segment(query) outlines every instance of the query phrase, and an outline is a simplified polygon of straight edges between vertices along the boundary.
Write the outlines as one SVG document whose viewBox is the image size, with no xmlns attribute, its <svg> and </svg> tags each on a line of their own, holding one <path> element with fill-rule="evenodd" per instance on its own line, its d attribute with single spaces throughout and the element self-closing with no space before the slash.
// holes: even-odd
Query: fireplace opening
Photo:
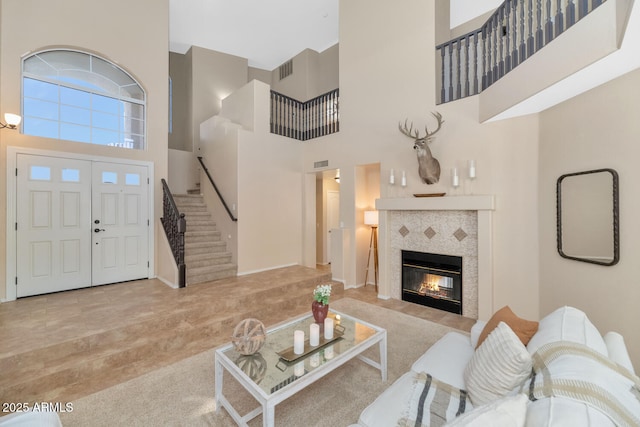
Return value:
<svg viewBox="0 0 640 427">
<path fill-rule="evenodd" d="M 462 315 L 462 257 L 402 250 L 402 300 L 419 304 Z"/>
</svg>

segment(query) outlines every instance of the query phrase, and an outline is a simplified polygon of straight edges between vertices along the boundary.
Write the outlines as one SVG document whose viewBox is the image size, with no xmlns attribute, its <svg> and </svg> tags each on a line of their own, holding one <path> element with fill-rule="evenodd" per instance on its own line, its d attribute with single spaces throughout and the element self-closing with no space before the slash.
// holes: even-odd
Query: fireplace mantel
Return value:
<svg viewBox="0 0 640 427">
<path fill-rule="evenodd" d="M 380 211 L 379 244 L 381 249 L 380 256 L 380 271 L 381 283 L 379 289 L 379 297 L 386 299 L 392 296 L 397 284 L 392 280 L 391 261 L 396 262 L 396 256 L 391 257 L 391 253 L 400 249 L 390 246 L 390 233 L 397 233 L 398 229 L 389 230 L 390 223 L 389 219 L 394 211 L 402 211 L 409 215 L 420 215 L 420 211 L 475 211 L 477 216 L 477 315 L 479 319 L 488 320 L 494 311 L 493 302 L 492 242 L 493 238 L 492 223 L 492 215 L 495 208 L 495 200 L 493 195 L 462 195 L 458 196 L 381 198 L 376 200 L 376 209 Z"/>
<path fill-rule="evenodd" d="M 422 197 L 402 198 L 384 198 L 376 200 L 376 208 L 379 210 L 470 210 L 477 211 L 494 210 L 494 195 L 472 195 L 469 196 Z"/>
</svg>

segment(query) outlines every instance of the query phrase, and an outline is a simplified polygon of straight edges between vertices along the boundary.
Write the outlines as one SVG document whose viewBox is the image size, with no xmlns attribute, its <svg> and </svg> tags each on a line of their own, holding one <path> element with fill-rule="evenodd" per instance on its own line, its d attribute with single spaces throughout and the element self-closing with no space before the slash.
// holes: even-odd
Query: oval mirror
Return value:
<svg viewBox="0 0 640 427">
<path fill-rule="evenodd" d="M 591 263 L 610 266 L 616 264 L 619 260 L 619 242 L 618 173 L 612 169 L 599 169 L 589 171 L 566 174 L 557 179 L 557 242 L 559 255 L 566 258 Z"/>
</svg>

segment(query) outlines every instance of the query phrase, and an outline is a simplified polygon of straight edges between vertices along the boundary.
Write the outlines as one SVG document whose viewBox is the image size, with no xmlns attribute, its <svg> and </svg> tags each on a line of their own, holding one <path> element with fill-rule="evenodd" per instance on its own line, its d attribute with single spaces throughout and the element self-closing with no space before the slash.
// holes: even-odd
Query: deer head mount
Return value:
<svg viewBox="0 0 640 427">
<path fill-rule="evenodd" d="M 413 130 L 413 122 L 408 128 L 406 119 L 403 126 L 399 121 L 398 127 L 400 132 L 414 140 L 414 148 L 416 152 L 418 163 L 418 171 L 422 181 L 427 184 L 434 184 L 439 181 L 440 173 L 440 165 L 437 159 L 433 157 L 430 149 L 428 145 L 432 140 L 441 127 L 444 122 L 440 113 L 436 112 L 431 114 L 437 119 L 437 128 L 431 133 L 425 125 L 425 135 L 421 138 L 419 129 Z"/>
</svg>

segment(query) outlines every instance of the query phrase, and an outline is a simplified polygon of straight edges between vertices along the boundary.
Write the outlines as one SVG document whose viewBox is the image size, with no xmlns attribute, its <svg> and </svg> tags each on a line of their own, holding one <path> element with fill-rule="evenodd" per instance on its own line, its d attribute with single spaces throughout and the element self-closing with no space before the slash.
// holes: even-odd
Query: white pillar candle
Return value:
<svg viewBox="0 0 640 427">
<path fill-rule="evenodd" d="M 475 160 L 469 160 L 469 164 L 468 162 L 469 168 L 468 172 L 469 174 L 469 178 L 472 179 L 476 178 L 476 165 Z"/>
<path fill-rule="evenodd" d="M 310 344 L 311 346 L 315 346 L 319 345 L 319 325 L 315 323 L 314 323 L 310 325 Z"/>
<path fill-rule="evenodd" d="M 304 331 L 300 330 L 296 330 L 295 332 L 294 330 L 294 353 L 296 354 L 300 354 L 304 353 Z"/>
<path fill-rule="evenodd" d="M 393 185 L 394 183 L 395 185 L 395 180 L 394 171 L 392 168 L 390 171 L 389 182 L 389 184 Z"/>
<path fill-rule="evenodd" d="M 294 374 L 296 377 L 300 377 L 304 375 L 304 361 L 301 361 L 294 365 Z"/>
<path fill-rule="evenodd" d="M 452 186 L 454 187 L 458 187 L 459 185 L 459 178 L 457 168 L 453 168 L 451 173 L 452 175 Z"/>
<path fill-rule="evenodd" d="M 324 338 L 329 340 L 334 338 L 333 337 L 334 327 L 333 319 L 331 318 L 325 318 L 324 323 Z"/>
<path fill-rule="evenodd" d="M 407 185 L 406 176 L 405 171 L 402 171 L 401 186 L 404 187 Z"/>
</svg>

